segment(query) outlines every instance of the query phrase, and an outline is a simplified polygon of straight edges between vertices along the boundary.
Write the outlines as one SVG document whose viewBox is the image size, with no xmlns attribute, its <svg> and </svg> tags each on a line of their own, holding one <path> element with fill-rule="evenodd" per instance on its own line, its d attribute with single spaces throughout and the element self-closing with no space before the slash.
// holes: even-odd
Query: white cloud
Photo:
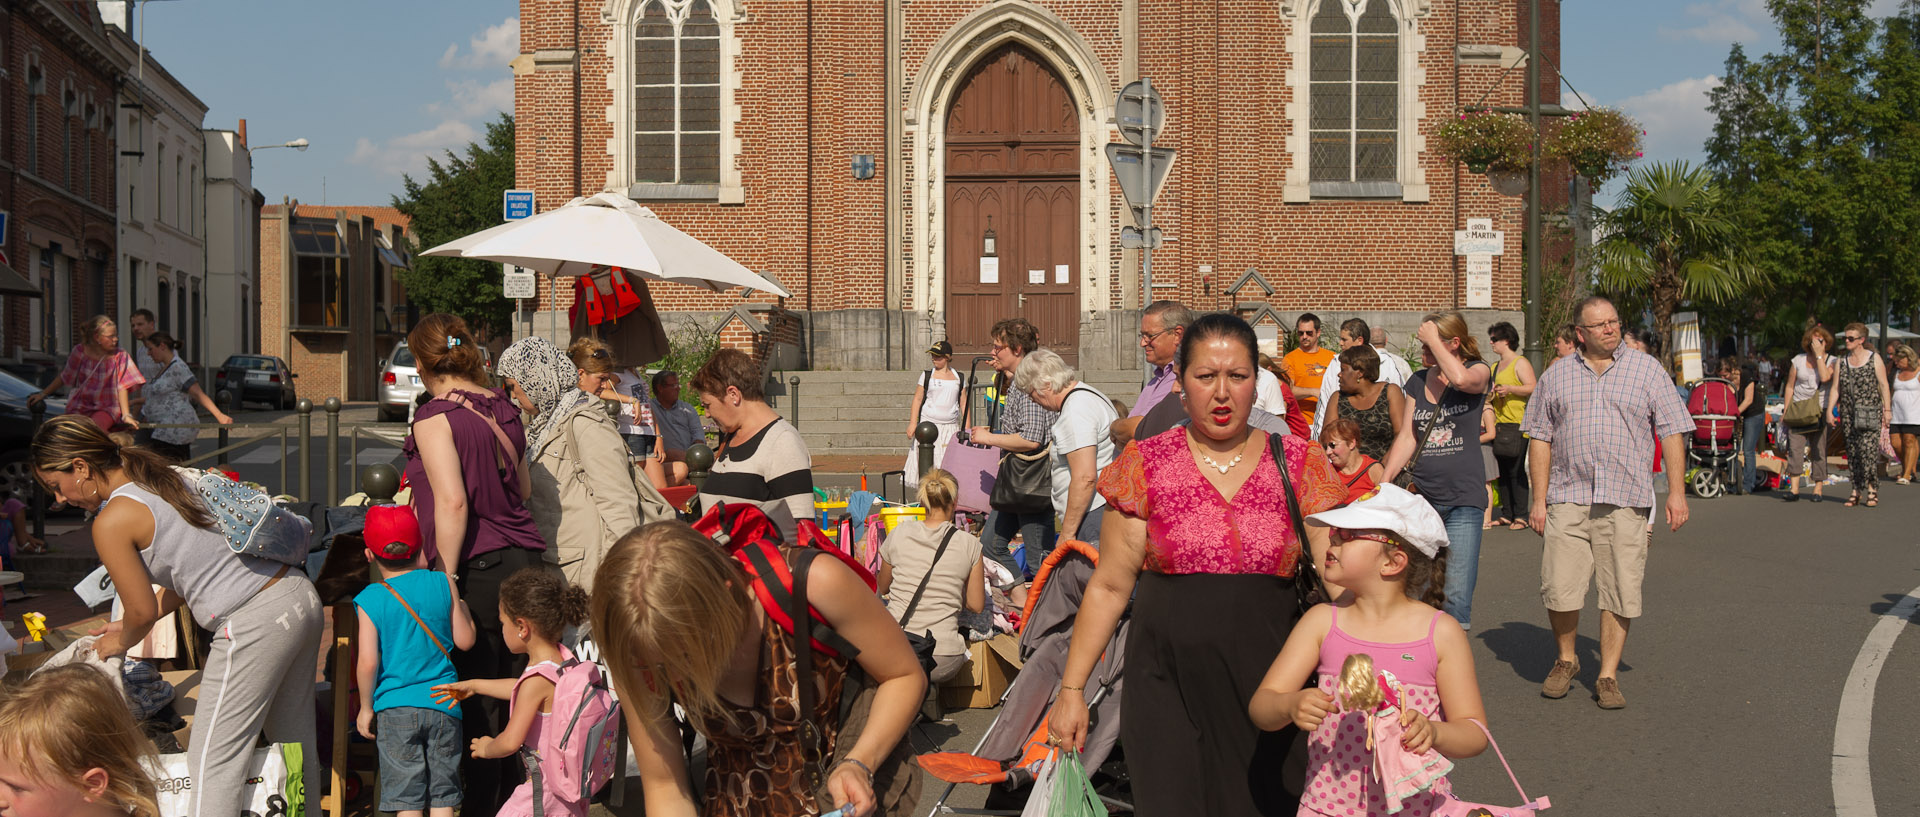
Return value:
<svg viewBox="0 0 1920 817">
<path fill-rule="evenodd" d="M 487 28 L 478 35 L 470 38 L 468 50 L 463 53 L 457 43 L 449 44 L 439 61 L 439 66 L 443 69 L 475 70 L 493 68 L 503 68 L 519 54 L 519 19 L 511 16 L 501 23 Z"/>
<path fill-rule="evenodd" d="M 427 104 L 426 109 L 430 114 L 463 119 L 471 119 L 477 117 L 491 118 L 494 113 L 512 110 L 514 98 L 514 81 L 509 75 L 488 84 L 473 80 L 447 80 L 446 85 L 450 96 L 449 100 Z"/>
<path fill-rule="evenodd" d="M 1761 39 L 1763 31 L 1772 32 L 1773 24 L 1765 5 L 1765 0 L 1709 0 L 1686 6 L 1683 11 L 1685 20 L 1676 25 L 1661 25 L 1657 29 L 1661 36 L 1670 39 L 1689 40 L 1716 45 L 1723 45 L 1737 42 L 1750 43 Z"/>
<path fill-rule="evenodd" d="M 477 141 L 481 134 L 472 124 L 456 119 L 449 119 L 429 129 L 392 138 L 380 143 L 364 138 L 357 140 L 354 150 L 347 159 L 348 163 L 365 167 L 376 173 L 396 179 L 402 174 L 411 174 L 418 178 L 425 170 L 429 155 L 439 159 L 448 149 L 460 155 L 468 143 Z"/>
<path fill-rule="evenodd" d="M 1714 117 L 1708 109 L 1708 92 L 1721 85 L 1720 77 L 1710 76 L 1685 79 L 1618 101 L 1616 106 L 1640 122 L 1646 131 L 1643 149 L 1648 161 L 1680 159 L 1698 162 L 1705 142 L 1712 132 Z"/>
</svg>

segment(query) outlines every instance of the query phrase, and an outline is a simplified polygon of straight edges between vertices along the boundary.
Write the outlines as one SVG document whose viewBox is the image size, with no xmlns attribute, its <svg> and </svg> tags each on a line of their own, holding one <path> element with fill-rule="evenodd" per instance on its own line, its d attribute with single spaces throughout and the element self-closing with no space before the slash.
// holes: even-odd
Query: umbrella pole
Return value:
<svg viewBox="0 0 1920 817">
<path fill-rule="evenodd" d="M 557 328 L 556 324 L 557 302 L 557 275 L 549 272 L 549 338 L 556 336 Z"/>
</svg>

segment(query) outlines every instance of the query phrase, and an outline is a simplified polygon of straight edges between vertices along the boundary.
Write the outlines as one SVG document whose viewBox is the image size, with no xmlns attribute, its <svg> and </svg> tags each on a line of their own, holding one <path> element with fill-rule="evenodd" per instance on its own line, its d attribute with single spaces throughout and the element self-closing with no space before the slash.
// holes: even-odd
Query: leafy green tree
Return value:
<svg viewBox="0 0 1920 817">
<path fill-rule="evenodd" d="M 1655 333 L 1662 338 L 1671 337 L 1673 312 L 1684 302 L 1723 302 L 1740 295 L 1762 278 L 1738 248 L 1739 228 L 1729 215 L 1726 199 L 1709 169 L 1692 167 L 1686 162 L 1670 162 L 1632 169 L 1618 206 L 1598 214 L 1600 232 L 1605 235 L 1592 249 L 1601 288 L 1647 300 L 1653 313 Z M 1670 363 L 1671 351 L 1663 348 L 1663 362 Z"/>
<path fill-rule="evenodd" d="M 404 196 L 395 196 L 392 205 L 411 218 L 411 230 L 423 250 L 500 224 L 502 194 L 514 184 L 514 125 L 511 115 L 504 114 L 486 127 L 485 146 L 469 142 L 463 157 L 445 151 L 444 160 L 429 158 L 425 183 L 404 176 Z M 398 274 L 411 302 L 423 312 L 445 312 L 461 316 L 483 335 L 510 330 L 513 304 L 502 295 L 501 266 L 497 263 L 453 258 L 415 257 L 412 269 Z"/>
</svg>

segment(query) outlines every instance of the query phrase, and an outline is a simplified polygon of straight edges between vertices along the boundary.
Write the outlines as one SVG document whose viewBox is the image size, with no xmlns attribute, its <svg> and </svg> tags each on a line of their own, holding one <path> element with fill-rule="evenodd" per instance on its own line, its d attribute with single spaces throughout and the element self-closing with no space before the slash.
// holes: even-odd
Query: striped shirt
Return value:
<svg viewBox="0 0 1920 817">
<path fill-rule="evenodd" d="M 1622 346 L 1616 353 L 1612 366 L 1597 374 L 1582 355 L 1569 355 L 1569 365 L 1549 367 L 1540 377 L 1520 429 L 1530 438 L 1551 444 L 1550 474 L 1546 500 L 1549 504 L 1606 505 L 1637 508 L 1652 508 L 1654 495 L 1651 477 L 1655 452 L 1654 439 L 1692 430 L 1693 420 L 1658 362 L 1649 355 Z"/>
<path fill-rule="evenodd" d="M 746 502 L 762 505 L 785 502 L 795 521 L 814 518 L 813 495 L 810 454 L 799 432 L 786 419 L 776 419 L 745 442 L 727 447 L 716 460 L 700 494 L 701 508 L 710 510 L 718 502 Z M 790 538 L 793 531 L 783 530 Z"/>
</svg>

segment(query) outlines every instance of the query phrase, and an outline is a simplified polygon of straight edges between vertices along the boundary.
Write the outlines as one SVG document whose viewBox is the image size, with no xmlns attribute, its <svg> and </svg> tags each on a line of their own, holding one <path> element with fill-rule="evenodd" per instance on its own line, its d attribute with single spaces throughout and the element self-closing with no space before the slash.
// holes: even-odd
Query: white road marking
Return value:
<svg viewBox="0 0 1920 817">
<path fill-rule="evenodd" d="M 361 450 L 353 460 L 353 464 L 357 466 L 366 466 L 374 464 L 385 464 L 390 463 L 402 454 L 402 449 L 387 447 L 369 447 Z"/>
<path fill-rule="evenodd" d="M 1898 637 L 1920 610 L 1920 588 L 1915 588 L 1883 615 L 1870 632 L 1857 656 L 1842 692 L 1834 736 L 1832 782 L 1837 817 L 1878 817 L 1873 795 L 1869 755 L 1874 701 L 1878 676 Z"/>
</svg>

